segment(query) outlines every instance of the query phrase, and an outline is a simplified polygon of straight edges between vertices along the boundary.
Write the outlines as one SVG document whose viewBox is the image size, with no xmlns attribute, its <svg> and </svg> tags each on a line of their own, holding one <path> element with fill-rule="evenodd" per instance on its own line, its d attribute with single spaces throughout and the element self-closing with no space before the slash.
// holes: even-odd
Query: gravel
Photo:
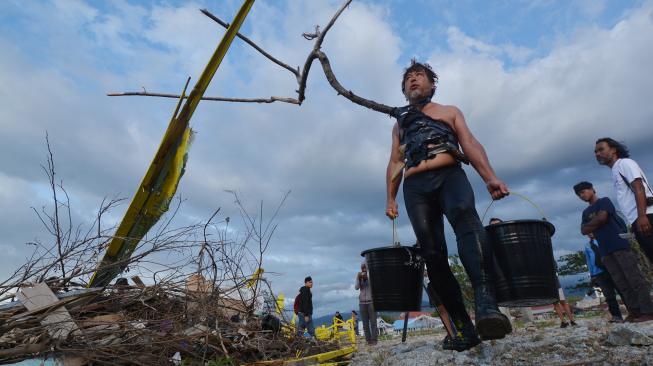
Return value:
<svg viewBox="0 0 653 366">
<path fill-rule="evenodd" d="M 400 336 L 379 342 L 374 346 L 359 345 L 359 349 L 352 361 L 351 366 L 389 366 L 393 365 L 410 366 L 435 365 L 627 365 L 653 365 L 653 322 L 639 323 L 611 324 L 605 319 L 597 317 L 577 320 L 578 325 L 562 329 L 555 325 L 544 326 L 548 323 L 539 323 L 517 329 L 511 334 L 500 340 L 486 341 L 470 350 L 462 352 L 442 350 L 441 341 L 445 336 L 444 332 L 418 336 L 409 334 L 406 343 L 402 345 Z"/>
</svg>

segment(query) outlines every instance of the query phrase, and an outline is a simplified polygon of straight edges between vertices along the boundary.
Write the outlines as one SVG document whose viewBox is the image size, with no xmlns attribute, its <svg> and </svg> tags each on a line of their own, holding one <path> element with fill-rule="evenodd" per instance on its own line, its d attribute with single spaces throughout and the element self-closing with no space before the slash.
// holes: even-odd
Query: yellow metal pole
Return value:
<svg viewBox="0 0 653 366">
<path fill-rule="evenodd" d="M 105 286 L 126 267 L 127 261 L 142 238 L 158 220 L 163 212 L 167 210 L 166 199 L 171 199 L 174 194 L 183 169 L 183 161 L 180 169 L 178 149 L 187 147 L 189 133 L 188 129 L 190 120 L 196 108 L 254 2 L 254 0 L 245 0 L 231 24 L 213 54 L 185 103 L 177 115 L 178 105 L 165 133 L 160 145 L 147 171 L 100 264 L 89 282 L 88 287 L 98 287 Z M 176 180 L 171 183 L 169 174 L 173 163 L 177 171 Z M 166 185 L 165 189 L 161 189 L 161 185 Z"/>
</svg>

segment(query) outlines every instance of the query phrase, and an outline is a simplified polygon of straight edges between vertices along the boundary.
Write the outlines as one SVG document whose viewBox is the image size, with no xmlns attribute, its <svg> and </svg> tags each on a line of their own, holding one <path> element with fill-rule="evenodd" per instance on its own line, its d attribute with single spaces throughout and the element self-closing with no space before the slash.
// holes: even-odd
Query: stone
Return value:
<svg viewBox="0 0 653 366">
<path fill-rule="evenodd" d="M 422 341 L 418 341 L 414 343 L 413 344 L 413 349 L 415 349 L 427 346 L 427 342 L 423 340 Z"/>
<path fill-rule="evenodd" d="M 393 355 L 397 355 L 402 353 L 406 353 L 411 351 L 415 348 L 413 344 L 407 343 L 402 343 L 398 345 L 394 347 L 393 347 L 391 351 Z"/>
<path fill-rule="evenodd" d="M 633 335 L 630 341 L 631 346 L 632 345 L 639 346 L 648 346 L 652 344 L 653 344 L 653 339 L 650 337 L 644 334 L 640 333 Z"/>
<path fill-rule="evenodd" d="M 620 325 L 615 327 L 609 331 L 608 336 L 605 342 L 607 345 L 614 346 L 639 345 L 641 346 L 653 344 L 653 339 L 638 330 L 629 327 L 625 325 Z"/>
<path fill-rule="evenodd" d="M 461 354 L 457 354 L 454 358 L 454 363 L 457 365 L 465 365 L 471 363 L 467 356 Z"/>
</svg>

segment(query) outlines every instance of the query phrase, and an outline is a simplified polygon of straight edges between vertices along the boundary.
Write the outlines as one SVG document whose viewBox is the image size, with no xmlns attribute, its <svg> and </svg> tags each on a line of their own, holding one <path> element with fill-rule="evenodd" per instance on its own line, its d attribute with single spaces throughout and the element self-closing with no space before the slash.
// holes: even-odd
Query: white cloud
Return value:
<svg viewBox="0 0 653 366">
<path fill-rule="evenodd" d="M 498 49 L 465 36 L 458 31 L 449 31 L 453 52 L 436 54 L 431 57 L 440 74 L 440 101 L 459 105 L 467 115 L 468 122 L 484 142 L 498 170 L 512 172 L 549 163 L 553 158 L 564 162 L 564 156 L 583 153 L 587 154 L 596 138 L 602 135 L 616 135 L 625 140 L 639 142 L 652 137 L 648 126 L 653 115 L 653 105 L 647 102 L 647 90 L 653 83 L 653 75 L 643 71 L 646 64 L 653 64 L 653 50 L 647 46 L 653 39 L 653 23 L 650 4 L 618 24 L 612 29 L 589 29 L 568 40 L 550 53 L 519 68 L 507 69 L 498 57 Z M 623 129 L 622 123 L 628 124 L 628 129 Z"/>
</svg>

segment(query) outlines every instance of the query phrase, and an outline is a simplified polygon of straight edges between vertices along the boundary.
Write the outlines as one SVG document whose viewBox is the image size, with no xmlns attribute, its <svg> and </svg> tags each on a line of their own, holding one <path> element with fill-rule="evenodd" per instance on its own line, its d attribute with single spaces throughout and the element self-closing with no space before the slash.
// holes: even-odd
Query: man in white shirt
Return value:
<svg viewBox="0 0 653 366">
<path fill-rule="evenodd" d="M 612 177 L 617 196 L 617 200 L 621 210 L 626 216 L 631 225 L 639 244 L 651 263 L 653 263 L 653 230 L 651 226 L 653 222 L 653 193 L 647 179 L 642 170 L 634 160 L 630 159 L 629 151 L 625 145 L 610 138 L 601 138 L 596 141 L 595 154 L 598 163 L 612 168 Z"/>
</svg>

